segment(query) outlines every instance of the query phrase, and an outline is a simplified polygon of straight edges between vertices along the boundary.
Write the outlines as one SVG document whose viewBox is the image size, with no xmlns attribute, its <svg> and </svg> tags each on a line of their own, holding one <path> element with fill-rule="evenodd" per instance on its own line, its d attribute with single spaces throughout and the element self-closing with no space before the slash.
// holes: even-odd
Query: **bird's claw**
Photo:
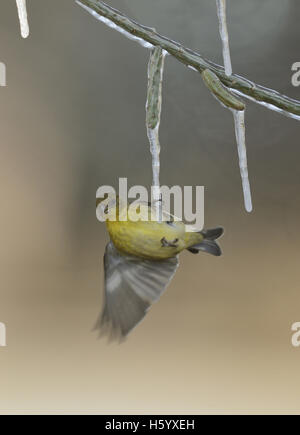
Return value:
<svg viewBox="0 0 300 435">
<path fill-rule="evenodd" d="M 161 240 L 161 243 L 162 247 L 171 247 L 176 248 L 178 247 L 177 243 L 179 239 L 177 238 L 176 238 L 172 241 L 168 241 L 164 236 Z"/>
</svg>

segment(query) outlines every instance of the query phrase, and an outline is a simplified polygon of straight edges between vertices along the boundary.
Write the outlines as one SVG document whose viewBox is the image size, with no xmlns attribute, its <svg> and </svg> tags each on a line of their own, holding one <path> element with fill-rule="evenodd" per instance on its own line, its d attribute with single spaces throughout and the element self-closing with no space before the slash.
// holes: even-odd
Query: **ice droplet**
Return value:
<svg viewBox="0 0 300 435">
<path fill-rule="evenodd" d="M 29 35 L 29 29 L 27 11 L 26 4 L 26 0 L 16 0 L 17 10 L 18 8 L 18 13 L 20 24 L 21 35 L 23 38 L 27 38 Z"/>
</svg>

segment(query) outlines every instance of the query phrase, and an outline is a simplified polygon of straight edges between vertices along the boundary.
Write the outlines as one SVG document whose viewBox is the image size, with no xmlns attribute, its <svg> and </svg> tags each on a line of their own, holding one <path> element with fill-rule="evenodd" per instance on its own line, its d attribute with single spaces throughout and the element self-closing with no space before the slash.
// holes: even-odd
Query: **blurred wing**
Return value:
<svg viewBox="0 0 300 435">
<path fill-rule="evenodd" d="M 121 254 L 114 246 L 112 242 L 107 245 L 104 257 L 105 283 L 105 296 L 104 307 L 97 326 L 104 330 L 114 339 L 122 339 L 141 321 L 152 304 L 157 301 L 174 275 L 178 266 L 178 257 L 174 257 L 169 259 L 156 261 L 142 259 L 137 257 Z"/>
</svg>

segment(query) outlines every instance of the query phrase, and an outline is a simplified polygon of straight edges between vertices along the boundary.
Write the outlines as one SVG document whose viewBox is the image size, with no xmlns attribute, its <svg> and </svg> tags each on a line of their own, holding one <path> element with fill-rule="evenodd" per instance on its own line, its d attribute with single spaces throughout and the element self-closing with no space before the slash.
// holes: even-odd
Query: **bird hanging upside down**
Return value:
<svg viewBox="0 0 300 435">
<path fill-rule="evenodd" d="M 164 211 L 162 221 L 149 220 L 150 213 L 153 213 L 153 206 L 141 202 L 138 207 L 141 220 L 137 221 L 131 220 L 127 205 L 123 206 L 119 205 L 120 201 L 116 200 L 109 204 L 109 214 L 116 214 L 117 220 L 111 221 L 107 213 L 106 225 L 111 240 L 106 247 L 104 258 L 105 286 L 105 294 L 104 307 L 96 327 L 107 333 L 113 339 L 122 340 L 142 320 L 153 303 L 157 301 L 173 277 L 179 264 L 178 254 L 185 249 L 196 255 L 201 251 L 217 256 L 221 256 L 221 250 L 216 241 L 223 233 L 223 228 L 219 227 L 213 229 L 191 232 L 187 232 L 184 222 L 171 219 L 169 214 L 167 219 Z M 97 199 L 96 208 L 102 207 L 102 199 Z"/>
</svg>

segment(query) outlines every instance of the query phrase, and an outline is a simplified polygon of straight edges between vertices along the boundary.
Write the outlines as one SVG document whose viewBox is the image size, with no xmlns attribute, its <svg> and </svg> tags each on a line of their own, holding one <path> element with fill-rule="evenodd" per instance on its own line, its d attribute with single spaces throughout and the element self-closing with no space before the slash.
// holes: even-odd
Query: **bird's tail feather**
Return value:
<svg viewBox="0 0 300 435">
<path fill-rule="evenodd" d="M 202 234 L 204 238 L 202 242 L 194 245 L 188 248 L 188 250 L 192 253 L 196 254 L 200 252 L 200 251 L 208 253 L 215 256 L 219 256 L 223 254 L 220 247 L 216 241 L 215 240 L 222 236 L 224 232 L 224 230 L 221 226 L 216 228 L 206 230 L 202 230 L 200 233 Z"/>
</svg>

